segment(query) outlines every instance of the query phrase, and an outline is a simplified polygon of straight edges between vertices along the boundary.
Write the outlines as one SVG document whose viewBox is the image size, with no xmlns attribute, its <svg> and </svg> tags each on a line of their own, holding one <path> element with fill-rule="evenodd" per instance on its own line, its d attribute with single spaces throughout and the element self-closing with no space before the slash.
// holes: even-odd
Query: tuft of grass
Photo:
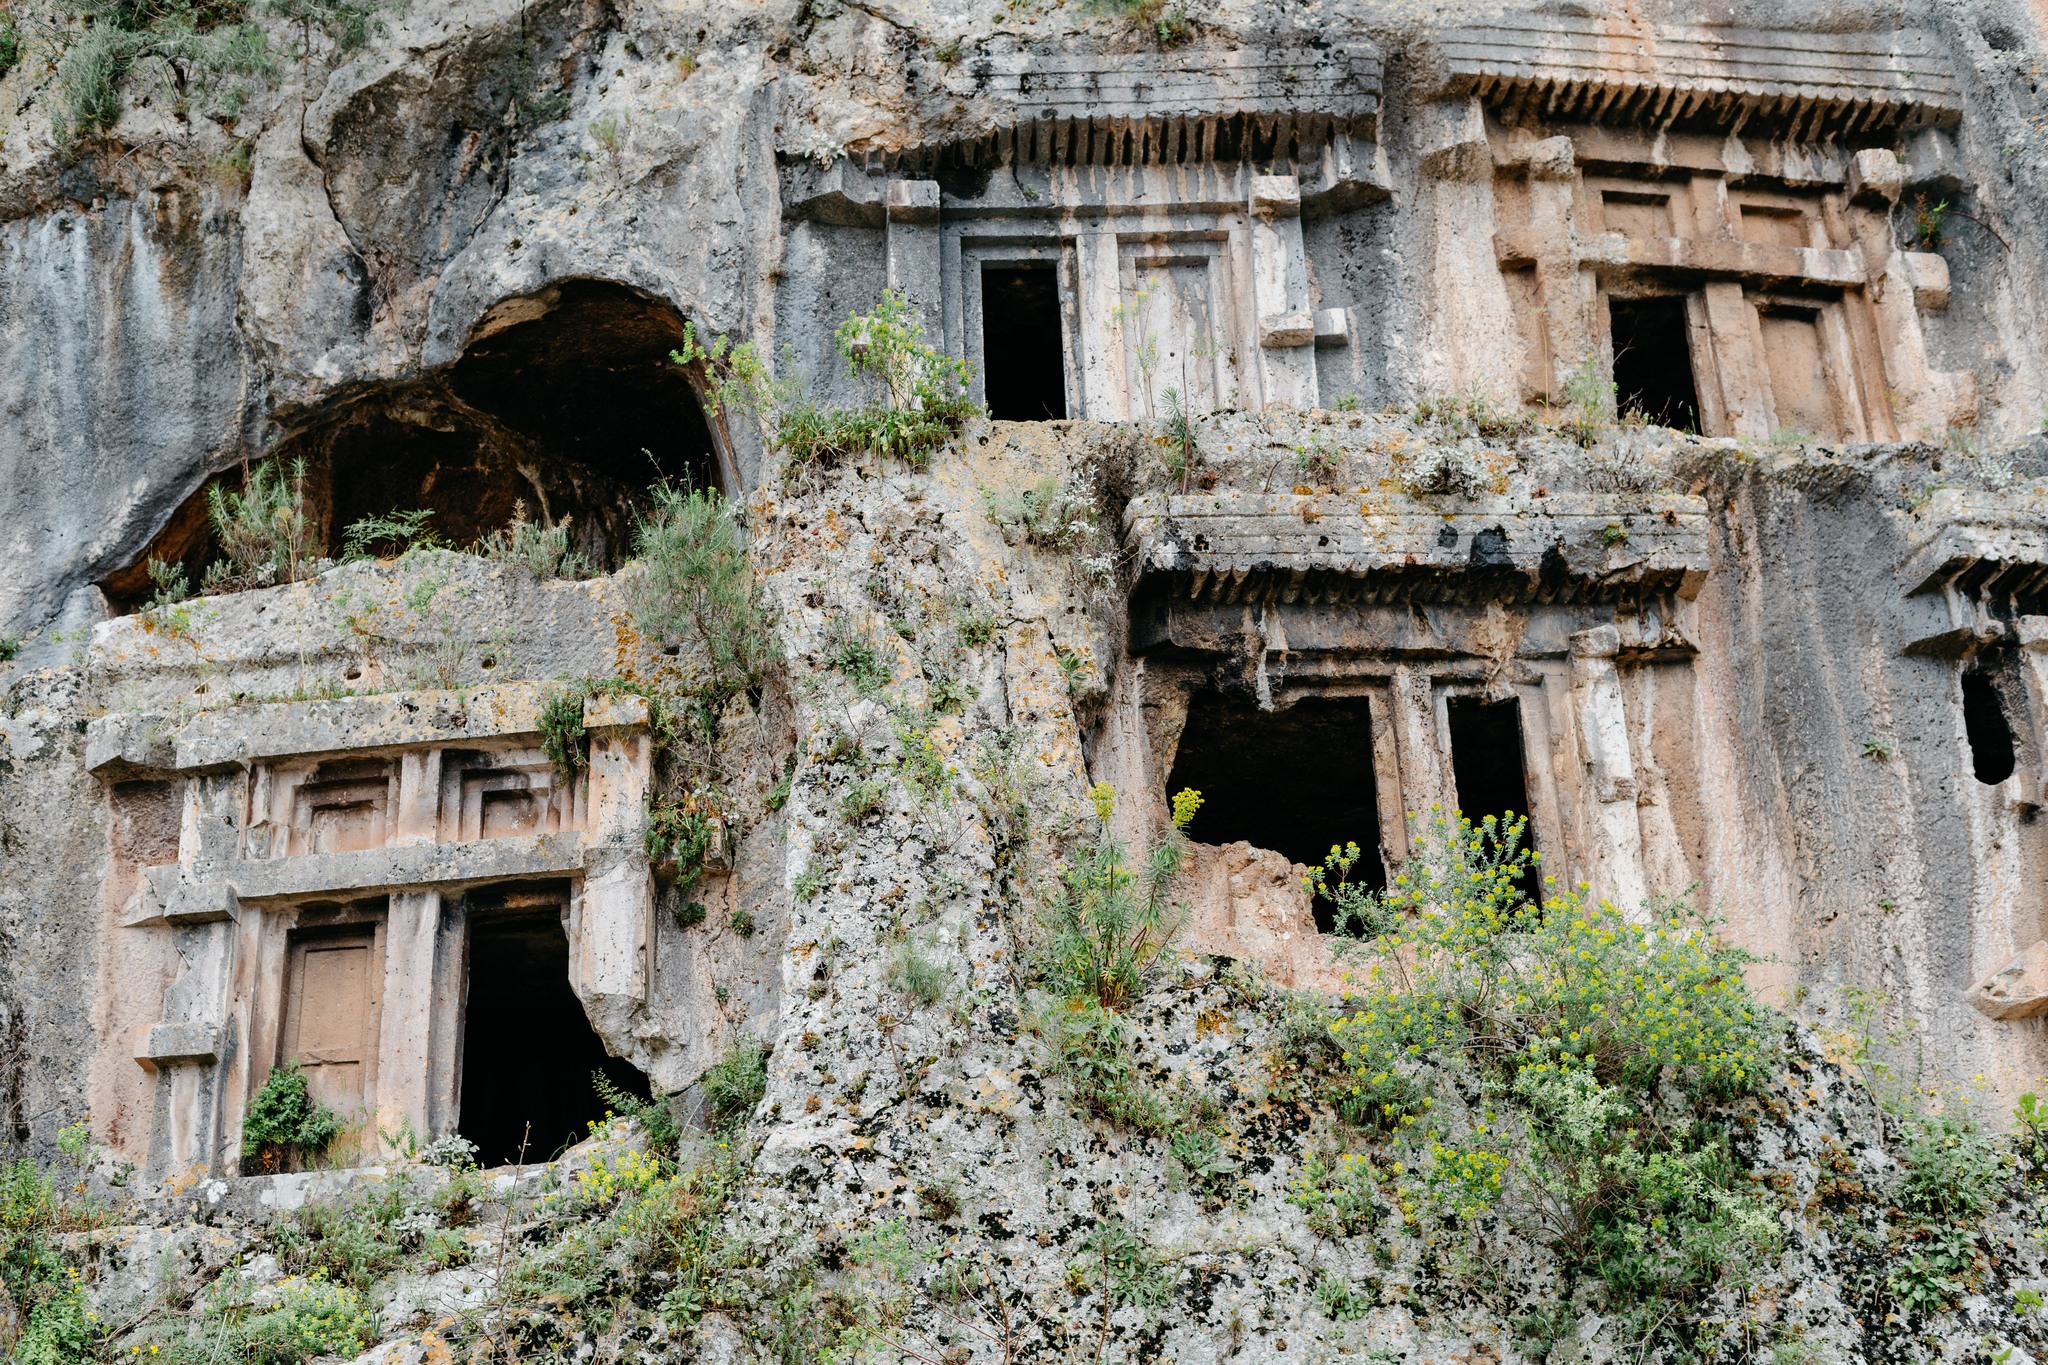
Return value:
<svg viewBox="0 0 2048 1365">
<path fill-rule="evenodd" d="M 766 1052 L 760 1043 L 750 1038 L 743 1038 L 728 1051 L 722 1059 L 707 1070 L 700 1080 L 707 1118 L 716 1129 L 729 1129 L 743 1125 L 767 1092 Z"/>
<path fill-rule="evenodd" d="M 435 548 L 443 543 L 428 524 L 434 515 L 431 509 L 394 510 L 387 515 L 369 515 L 358 519 L 346 528 L 340 557 L 345 561 L 401 555 L 415 548 Z"/>
<path fill-rule="evenodd" d="M 699 490 L 665 482 L 654 487 L 652 512 L 636 529 L 636 551 L 646 570 L 632 602 L 635 621 L 645 635 L 669 645 L 690 641 L 703 650 L 704 669 L 693 690 L 714 708 L 761 682 L 775 654 L 773 623 L 765 598 L 752 573 L 743 534 L 731 504 L 716 490 Z"/>
</svg>

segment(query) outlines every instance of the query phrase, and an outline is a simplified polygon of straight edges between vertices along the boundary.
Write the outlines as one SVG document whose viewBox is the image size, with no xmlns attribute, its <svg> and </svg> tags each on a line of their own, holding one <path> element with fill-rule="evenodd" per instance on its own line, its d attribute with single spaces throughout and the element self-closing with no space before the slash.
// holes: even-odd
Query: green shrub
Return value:
<svg viewBox="0 0 2048 1365">
<path fill-rule="evenodd" d="M 1993 1143 L 1968 1112 L 1959 1108 L 1947 1113 L 1907 1116 L 1907 1143 L 1898 1184 L 1899 1203 L 1909 1212 L 1944 1221 L 1975 1220 L 1982 1217 L 1995 1201 L 2006 1179 L 2007 1167 Z"/>
<path fill-rule="evenodd" d="M 951 971 L 945 963 L 926 954 L 922 945 L 913 940 L 901 945 L 890 965 L 889 978 L 892 986 L 919 1005 L 928 1008 L 938 1003 L 944 998 L 951 981 Z"/>
<path fill-rule="evenodd" d="M 666 645 L 692 640 L 704 651 L 706 671 L 695 690 L 713 707 L 758 684 L 775 653 L 772 619 L 751 570 L 741 530 L 725 497 L 715 490 L 695 490 L 664 483 L 653 488 L 654 509 L 636 528 L 636 551 L 647 571 L 634 596 L 633 613 L 640 632 Z"/>
<path fill-rule="evenodd" d="M 1097 816 L 1095 834 L 1075 862 L 1063 867 L 1046 915 L 1050 936 L 1046 970 L 1051 987 L 1066 1001 L 1091 1001 L 1110 1011 L 1122 1010 L 1141 992 L 1146 974 L 1177 935 L 1180 916 L 1168 898 L 1185 862 L 1187 846 L 1183 831 L 1201 803 L 1200 794 L 1186 790 L 1174 797 L 1172 818 L 1142 867 L 1132 867 L 1127 851 L 1110 829 L 1115 793 L 1107 784 L 1097 784 L 1090 792 Z"/>
<path fill-rule="evenodd" d="M 97 1359 L 98 1330 L 82 1289 L 74 1274 L 52 1281 L 31 1299 L 25 1325 L 9 1359 L 19 1365 L 84 1365 Z"/>
<path fill-rule="evenodd" d="M 714 794 L 692 792 L 677 801 L 660 799 L 650 802 L 644 848 L 651 861 L 673 860 L 676 866 L 677 885 L 686 889 L 695 883 L 717 839 L 719 830 L 718 805 Z"/>
<path fill-rule="evenodd" d="M 527 520 L 524 501 L 515 501 L 513 521 L 506 527 L 491 533 L 478 542 L 474 552 L 492 561 L 522 565 L 539 580 L 582 579 L 593 576 L 595 569 L 570 543 L 570 522 L 568 518 L 551 527 Z"/>
<path fill-rule="evenodd" d="M 644 1098 L 620 1089 L 599 1070 L 592 1073 L 593 1088 L 597 1096 L 609 1111 L 632 1120 L 638 1125 L 649 1144 L 658 1149 L 673 1150 L 680 1138 L 680 1130 L 672 1106 L 663 1098 Z"/>
<path fill-rule="evenodd" d="M 543 700 L 535 721 L 545 755 L 563 782 L 572 780 L 588 766 L 588 737 L 584 719 L 585 703 L 594 697 L 642 696 L 649 704 L 651 725 L 659 736 L 672 729 L 672 719 L 646 687 L 616 676 L 607 678 L 586 678 L 553 691 Z"/>
<path fill-rule="evenodd" d="M 6 75 L 19 63 L 21 51 L 19 27 L 11 13 L 0 11 L 0 78 Z"/>
<path fill-rule="evenodd" d="M 587 733 L 583 717 L 584 703 L 588 694 L 582 687 L 572 687 L 552 693 L 542 702 L 536 722 L 544 753 L 555 773 L 565 781 L 571 780 L 588 765 Z"/>
<path fill-rule="evenodd" d="M 1595 1273 L 1618 1304 L 1696 1302 L 1728 1267 L 1751 1262 L 1775 1243 L 1775 1219 L 1732 1161 L 1713 1107 L 1761 1087 L 1780 1065 L 1781 1025 L 1749 993 L 1742 974 L 1751 957 L 1725 945 L 1680 901 L 1653 902 L 1634 920 L 1580 889 L 1551 889 L 1539 904 L 1523 894 L 1535 855 L 1522 846 L 1521 820 L 1470 822 L 1453 811 L 1415 829 L 1413 858 L 1374 905 L 1388 929 L 1354 954 L 1369 961 L 1329 1029 L 1343 1056 L 1332 1101 L 1353 1121 L 1398 1136 L 1417 1150 L 1402 1177 L 1407 1202 L 1458 1221 L 1505 1209 L 1574 1267 Z M 1476 1087 L 1503 1097 L 1499 1112 L 1452 1122 L 1439 1100 Z"/>
<path fill-rule="evenodd" d="M 275 459 L 259 463 L 249 471 L 243 490 L 230 491 L 215 483 L 206 490 L 213 531 L 228 559 L 209 568 L 205 578 L 207 588 L 290 583 L 302 577 L 312 556 L 313 534 L 304 510 L 305 461 L 295 459 L 289 472 Z"/>
<path fill-rule="evenodd" d="M 374 1336 L 374 1325 L 357 1289 L 330 1282 L 318 1271 L 308 1276 L 287 1278 L 276 1287 L 276 1307 L 249 1317 L 242 1326 L 243 1358 L 250 1365 L 301 1365 L 315 1355 L 353 1358 L 366 1350 Z"/>
<path fill-rule="evenodd" d="M 898 457 L 919 466 L 957 434 L 965 421 L 979 411 L 967 395 L 969 367 L 926 343 L 916 310 L 892 291 L 887 291 L 870 314 L 849 316 L 835 331 L 835 343 L 853 375 L 880 391 L 875 398 L 855 409 L 820 409 L 794 371 L 793 357 L 785 351 L 782 377 L 773 375 L 752 342 L 733 345 L 723 336 L 701 346 L 690 323 L 671 359 L 679 365 L 703 368 L 708 406 L 714 414 L 727 405 L 753 413 L 766 426 L 772 444 L 787 455 L 794 470 L 862 451 Z"/>
<path fill-rule="evenodd" d="M 0 635 L 0 663 L 11 661 L 17 657 L 23 643 L 22 637 L 15 635 Z"/>
<path fill-rule="evenodd" d="M 344 1120 L 332 1109 L 313 1102 L 304 1073 L 293 1063 L 272 1070 L 260 1090 L 250 1099 L 242 1121 L 242 1153 L 245 1158 L 257 1157 L 275 1169 L 320 1157 L 344 1130 Z"/>
<path fill-rule="evenodd" d="M 414 548 L 433 548 L 442 544 L 438 534 L 427 525 L 434 515 L 431 509 L 395 510 L 386 516 L 369 515 L 358 519 L 346 528 L 340 557 L 345 561 L 402 554 Z"/>
<path fill-rule="evenodd" d="M 743 1125 L 765 1095 L 767 1082 L 765 1049 L 756 1040 L 743 1038 L 728 1051 L 724 1057 L 705 1072 L 700 1080 L 707 1117 L 715 1128 L 728 1128 Z"/>
</svg>

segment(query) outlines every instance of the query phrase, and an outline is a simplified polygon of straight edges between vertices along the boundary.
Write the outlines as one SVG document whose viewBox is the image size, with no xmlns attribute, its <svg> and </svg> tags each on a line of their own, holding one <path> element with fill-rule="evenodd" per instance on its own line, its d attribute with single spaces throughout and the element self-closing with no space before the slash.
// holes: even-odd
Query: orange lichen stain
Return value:
<svg viewBox="0 0 2048 1365">
<path fill-rule="evenodd" d="M 1196 1021 L 1196 1033 L 1198 1038 L 1214 1034 L 1221 1034 L 1229 1031 L 1230 1025 L 1228 1017 L 1221 1008 L 1212 1008 L 1199 1014 Z"/>
</svg>

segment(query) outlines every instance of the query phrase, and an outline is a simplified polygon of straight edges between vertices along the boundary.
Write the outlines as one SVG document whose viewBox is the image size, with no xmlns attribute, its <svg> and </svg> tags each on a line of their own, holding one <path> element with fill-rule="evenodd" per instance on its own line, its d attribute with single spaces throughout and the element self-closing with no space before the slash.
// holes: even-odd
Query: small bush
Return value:
<svg viewBox="0 0 2048 1365">
<path fill-rule="evenodd" d="M 402 554 L 414 548 L 432 548 L 442 544 L 438 535 L 428 525 L 433 515 L 430 509 L 395 510 L 386 516 L 373 515 L 361 517 L 345 529 L 341 558 L 345 561 Z"/>
<path fill-rule="evenodd" d="M 1411 496 L 1452 496 L 1470 499 L 1485 493 L 1489 486 L 1489 472 L 1481 460 L 1469 452 L 1458 448 L 1433 446 L 1422 451 L 1407 463 L 1400 476 L 1401 488 Z"/>
<path fill-rule="evenodd" d="M 583 717 L 584 703 L 588 694 L 583 689 L 573 687 L 549 695 L 542 703 L 536 723 L 544 752 L 556 774 L 565 781 L 572 780 L 588 763 L 587 733 Z"/>
<path fill-rule="evenodd" d="M 1455 440 L 1474 437 L 1484 440 L 1507 441 L 1532 434 L 1537 426 L 1535 417 L 1517 405 L 1500 402 L 1481 390 L 1469 389 L 1447 396 L 1424 398 L 1413 407 L 1412 416 L 1417 424 L 1429 427 L 1438 438 Z"/>
<path fill-rule="evenodd" d="M 772 624 L 765 600 L 753 576 L 741 530 L 725 497 L 715 490 L 696 490 L 665 483 L 655 486 L 653 512 L 636 527 L 636 552 L 647 569 L 632 605 L 636 623 L 645 635 L 669 645 L 692 640 L 703 650 L 706 668 L 695 690 L 714 707 L 759 683 L 775 652 Z"/>
<path fill-rule="evenodd" d="M 1093 537 L 1097 529 L 1086 501 L 1061 491 L 1058 476 L 1049 475 L 1013 496 L 987 494 L 988 513 L 1008 538 L 1042 549 L 1063 553 L 1079 547 Z"/>
<path fill-rule="evenodd" d="M 1178 932 L 1180 915 L 1168 899 L 1185 863 L 1187 845 L 1183 831 L 1202 801 L 1198 793 L 1184 791 L 1173 798 L 1173 818 L 1142 867 L 1132 867 L 1126 850 L 1110 831 L 1115 792 L 1106 784 L 1098 784 L 1090 790 L 1097 817 L 1095 836 L 1075 862 L 1063 868 L 1046 916 L 1051 935 L 1046 972 L 1053 989 L 1064 999 L 1094 1002 L 1109 1010 L 1122 1010 L 1141 992 L 1145 976 Z"/>
<path fill-rule="evenodd" d="M 590 578 L 596 570 L 570 544 L 570 522 L 568 518 L 551 527 L 527 520 L 524 501 L 515 501 L 513 521 L 505 528 L 491 533 L 477 544 L 476 553 L 495 562 L 520 564 L 541 581 Z"/>
<path fill-rule="evenodd" d="M 793 358 L 785 351 L 783 377 L 774 376 L 752 343 L 733 345 L 724 337 L 699 345 L 689 324 L 682 345 L 670 354 L 676 364 L 701 368 L 707 378 L 706 397 L 713 413 L 728 404 L 754 414 L 766 427 L 772 444 L 786 454 L 794 470 L 862 451 L 901 458 L 918 467 L 957 434 L 965 421 L 979 411 L 967 396 L 968 366 L 926 343 L 916 310 L 893 291 L 888 291 L 870 314 L 849 316 L 835 332 L 835 341 L 851 372 L 880 390 L 877 398 L 853 410 L 818 409 L 805 382 L 793 374 Z"/>
<path fill-rule="evenodd" d="M 618 1088 L 600 1071 L 591 1073 L 594 1092 L 608 1110 L 635 1122 L 651 1145 L 659 1149 L 672 1150 L 680 1138 L 680 1130 L 673 1109 L 666 1100 L 659 1098 L 643 1098 Z"/>
<path fill-rule="evenodd" d="M 928 1008 L 943 1000 L 951 983 L 951 972 L 945 963 L 927 955 L 923 945 L 912 941 L 902 944 L 890 965 L 889 978 L 892 986 L 917 1004 Z"/>
<path fill-rule="evenodd" d="M 691 792 L 676 800 L 656 800 L 650 804 L 644 849 L 654 862 L 674 860 L 678 885 L 685 888 L 694 884 L 719 836 L 721 816 L 715 796 L 707 792 Z"/>
<path fill-rule="evenodd" d="M 244 1358 L 251 1365 L 301 1365 L 312 1356 L 335 1356 L 351 1358 L 364 1352 L 374 1338 L 374 1325 L 359 1293 L 349 1286 L 332 1283 L 319 1271 L 309 1276 L 287 1278 L 277 1286 L 275 1307 L 249 1317 L 242 1327 Z"/>
<path fill-rule="evenodd" d="M 1775 1245 L 1776 1222 L 1756 1188 L 1739 1176 L 1712 1107 L 1760 1088 L 1780 1064 L 1780 1026 L 1743 983 L 1748 955 L 1722 944 L 1681 901 L 1654 902 L 1633 919 L 1579 889 L 1550 889 L 1539 904 L 1523 895 L 1534 854 L 1521 845 L 1521 820 L 1469 822 L 1455 812 L 1435 815 L 1410 840 L 1417 852 L 1376 905 L 1391 926 L 1359 954 L 1370 959 L 1328 1030 L 1343 1054 L 1332 1102 L 1352 1121 L 1412 1145 L 1406 1197 L 1452 1220 L 1469 1221 L 1500 1206 L 1575 1267 L 1596 1274 L 1616 1303 L 1694 1303 L 1728 1267 L 1756 1259 Z M 1454 1125 L 1439 1114 L 1438 1098 L 1477 1086 L 1513 1097 L 1503 1110 Z"/>
<path fill-rule="evenodd" d="M 305 461 L 295 460 L 288 471 L 275 459 L 258 463 L 249 472 L 242 491 L 229 491 L 216 484 L 206 490 L 212 527 L 228 559 L 208 569 L 206 587 L 244 587 L 293 582 L 304 576 L 312 557 L 313 533 L 304 510 Z"/>
<path fill-rule="evenodd" d="M 707 1118 L 716 1129 L 732 1128 L 743 1124 L 765 1096 L 767 1081 L 765 1049 L 755 1040 L 746 1037 L 733 1046 L 720 1061 L 708 1069 L 700 1079 Z"/>
<path fill-rule="evenodd" d="M 344 1129 L 344 1121 L 333 1109 L 313 1103 L 304 1073 L 296 1065 L 289 1064 L 272 1070 L 261 1089 L 250 1099 L 242 1121 L 242 1151 L 244 1158 L 257 1158 L 265 1168 L 275 1170 L 322 1156 Z"/>
</svg>

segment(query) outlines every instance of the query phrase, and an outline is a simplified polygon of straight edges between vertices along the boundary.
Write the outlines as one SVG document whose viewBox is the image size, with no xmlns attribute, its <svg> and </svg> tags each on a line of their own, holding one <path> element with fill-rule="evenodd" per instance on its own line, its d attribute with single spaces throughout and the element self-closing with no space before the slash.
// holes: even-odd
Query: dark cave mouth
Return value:
<svg viewBox="0 0 2048 1365">
<path fill-rule="evenodd" d="M 500 303 L 483 315 L 457 360 L 428 378 L 343 396 L 309 416 L 268 452 L 288 469 L 304 461 L 304 504 L 316 553 L 339 556 L 348 528 L 363 518 L 425 508 L 437 543 L 466 550 L 521 519 L 551 527 L 567 524 L 570 546 L 599 571 L 616 570 L 631 554 L 634 525 L 651 485 L 664 480 L 734 492 L 691 374 L 669 358 L 683 340 L 686 318 L 673 306 L 626 286 L 595 280 L 568 280 Z M 195 589 L 221 552 L 208 512 L 208 486 L 241 489 L 245 471 L 238 466 L 219 475 L 187 498 L 139 556 L 99 582 L 115 610 L 134 610 L 151 596 L 150 560 L 179 565 Z"/>
</svg>

